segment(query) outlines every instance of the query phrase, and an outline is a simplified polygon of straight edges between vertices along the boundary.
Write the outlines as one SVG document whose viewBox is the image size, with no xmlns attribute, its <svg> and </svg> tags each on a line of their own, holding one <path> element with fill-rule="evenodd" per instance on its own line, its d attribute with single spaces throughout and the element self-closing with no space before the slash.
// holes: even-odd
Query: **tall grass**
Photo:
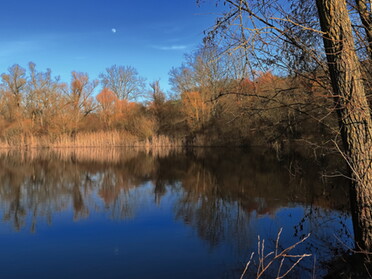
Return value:
<svg viewBox="0 0 372 279">
<path fill-rule="evenodd" d="M 156 136 L 145 139 L 140 139 L 137 137 L 128 133 L 115 131 L 101 131 L 97 132 L 93 132 L 79 133 L 73 136 L 65 134 L 54 136 L 42 136 L 36 137 L 32 135 L 21 135 L 0 139 L 0 149 L 22 149 L 45 148 L 65 148 L 88 147 L 142 147 L 147 148 L 178 147 L 183 146 L 183 141 L 180 139 L 172 139 L 166 136 Z"/>
</svg>

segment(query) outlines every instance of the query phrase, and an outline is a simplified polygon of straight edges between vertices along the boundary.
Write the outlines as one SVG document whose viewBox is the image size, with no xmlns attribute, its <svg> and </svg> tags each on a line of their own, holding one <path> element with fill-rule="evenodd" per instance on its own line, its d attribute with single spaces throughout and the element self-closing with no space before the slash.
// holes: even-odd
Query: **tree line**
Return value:
<svg viewBox="0 0 372 279">
<path fill-rule="evenodd" d="M 147 84 L 134 67 L 113 65 L 100 74 L 98 79 L 92 79 L 85 73 L 72 71 L 70 83 L 63 82 L 57 77 L 53 77 L 51 70 L 37 71 L 35 63 L 29 63 L 27 70 L 16 64 L 10 67 L 7 72 L 1 75 L 0 94 L 0 133 L 1 141 L 15 147 L 30 136 L 37 141 L 42 137 L 46 146 L 62 136 L 73 139 L 85 134 L 105 138 L 105 133 L 118 132 L 123 141 L 127 138 L 151 142 L 153 138 L 164 137 L 184 145 L 262 145 L 267 144 L 280 149 L 284 142 L 295 140 L 315 141 L 319 144 L 326 143 L 325 134 L 336 133 L 337 125 L 334 117 L 328 115 L 333 106 L 324 88 L 319 85 L 317 81 L 294 75 L 282 75 L 271 70 L 250 72 L 241 52 L 227 53 L 221 56 L 221 49 L 215 45 L 205 43 L 193 52 L 185 55 L 185 61 L 181 66 L 171 69 L 169 74 L 173 95 L 167 94 L 163 91 L 158 80 Z M 322 78 L 323 72 L 318 71 L 318 79 Z"/>
</svg>

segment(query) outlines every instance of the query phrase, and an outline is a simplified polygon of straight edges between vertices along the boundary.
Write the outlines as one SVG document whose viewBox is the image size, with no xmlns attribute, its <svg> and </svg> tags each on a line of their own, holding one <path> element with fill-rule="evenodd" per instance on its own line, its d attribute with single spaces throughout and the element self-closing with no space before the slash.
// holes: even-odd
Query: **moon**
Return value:
<svg viewBox="0 0 372 279">
<path fill-rule="evenodd" d="M 112 28 L 111 30 L 113 34 L 114 32 L 114 35 L 117 31 L 117 29 L 116 28 Z"/>
</svg>

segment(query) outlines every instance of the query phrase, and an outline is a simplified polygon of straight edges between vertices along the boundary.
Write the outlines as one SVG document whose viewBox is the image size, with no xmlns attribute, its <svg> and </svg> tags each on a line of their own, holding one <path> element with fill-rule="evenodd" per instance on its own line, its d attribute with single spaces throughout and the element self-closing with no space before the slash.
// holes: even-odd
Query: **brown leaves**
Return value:
<svg viewBox="0 0 372 279">
<path fill-rule="evenodd" d="M 104 88 L 97 96 L 96 98 L 99 103 L 102 107 L 102 108 L 106 108 L 110 107 L 115 104 L 118 100 L 118 99 L 115 93 L 109 89 L 108 88 Z"/>
</svg>

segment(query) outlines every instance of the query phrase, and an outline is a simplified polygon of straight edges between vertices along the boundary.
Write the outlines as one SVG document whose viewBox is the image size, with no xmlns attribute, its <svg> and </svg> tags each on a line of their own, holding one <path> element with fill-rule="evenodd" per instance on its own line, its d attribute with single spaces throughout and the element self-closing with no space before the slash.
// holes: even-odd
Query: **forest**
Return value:
<svg viewBox="0 0 372 279">
<path fill-rule="evenodd" d="M 30 62 L 27 69 L 15 64 L 1 75 L 0 94 L 0 146 L 4 148 L 62 147 L 71 146 L 139 146 L 147 145 L 162 146 L 238 146 L 267 145 L 279 151 L 290 143 L 305 142 L 318 147 L 329 145 L 329 140 L 338 134 L 337 120 L 333 112 L 334 104 L 327 87 L 320 83 L 325 77 L 326 73 L 320 70 L 299 75 L 283 75 L 274 71 L 248 73 L 243 52 L 238 51 L 220 56 L 221 50 L 214 44 L 203 44 L 195 51 L 185 55 L 185 62 L 179 67 L 171 69 L 169 74 L 173 93 L 168 95 L 160 88 L 159 81 L 154 81 L 148 84 L 134 67 L 113 65 L 100 74 L 98 79 L 92 79 L 85 73 L 72 71 L 70 83 L 61 82 L 58 77 L 54 77 L 51 70 L 38 71 L 35 64 Z"/>
</svg>

